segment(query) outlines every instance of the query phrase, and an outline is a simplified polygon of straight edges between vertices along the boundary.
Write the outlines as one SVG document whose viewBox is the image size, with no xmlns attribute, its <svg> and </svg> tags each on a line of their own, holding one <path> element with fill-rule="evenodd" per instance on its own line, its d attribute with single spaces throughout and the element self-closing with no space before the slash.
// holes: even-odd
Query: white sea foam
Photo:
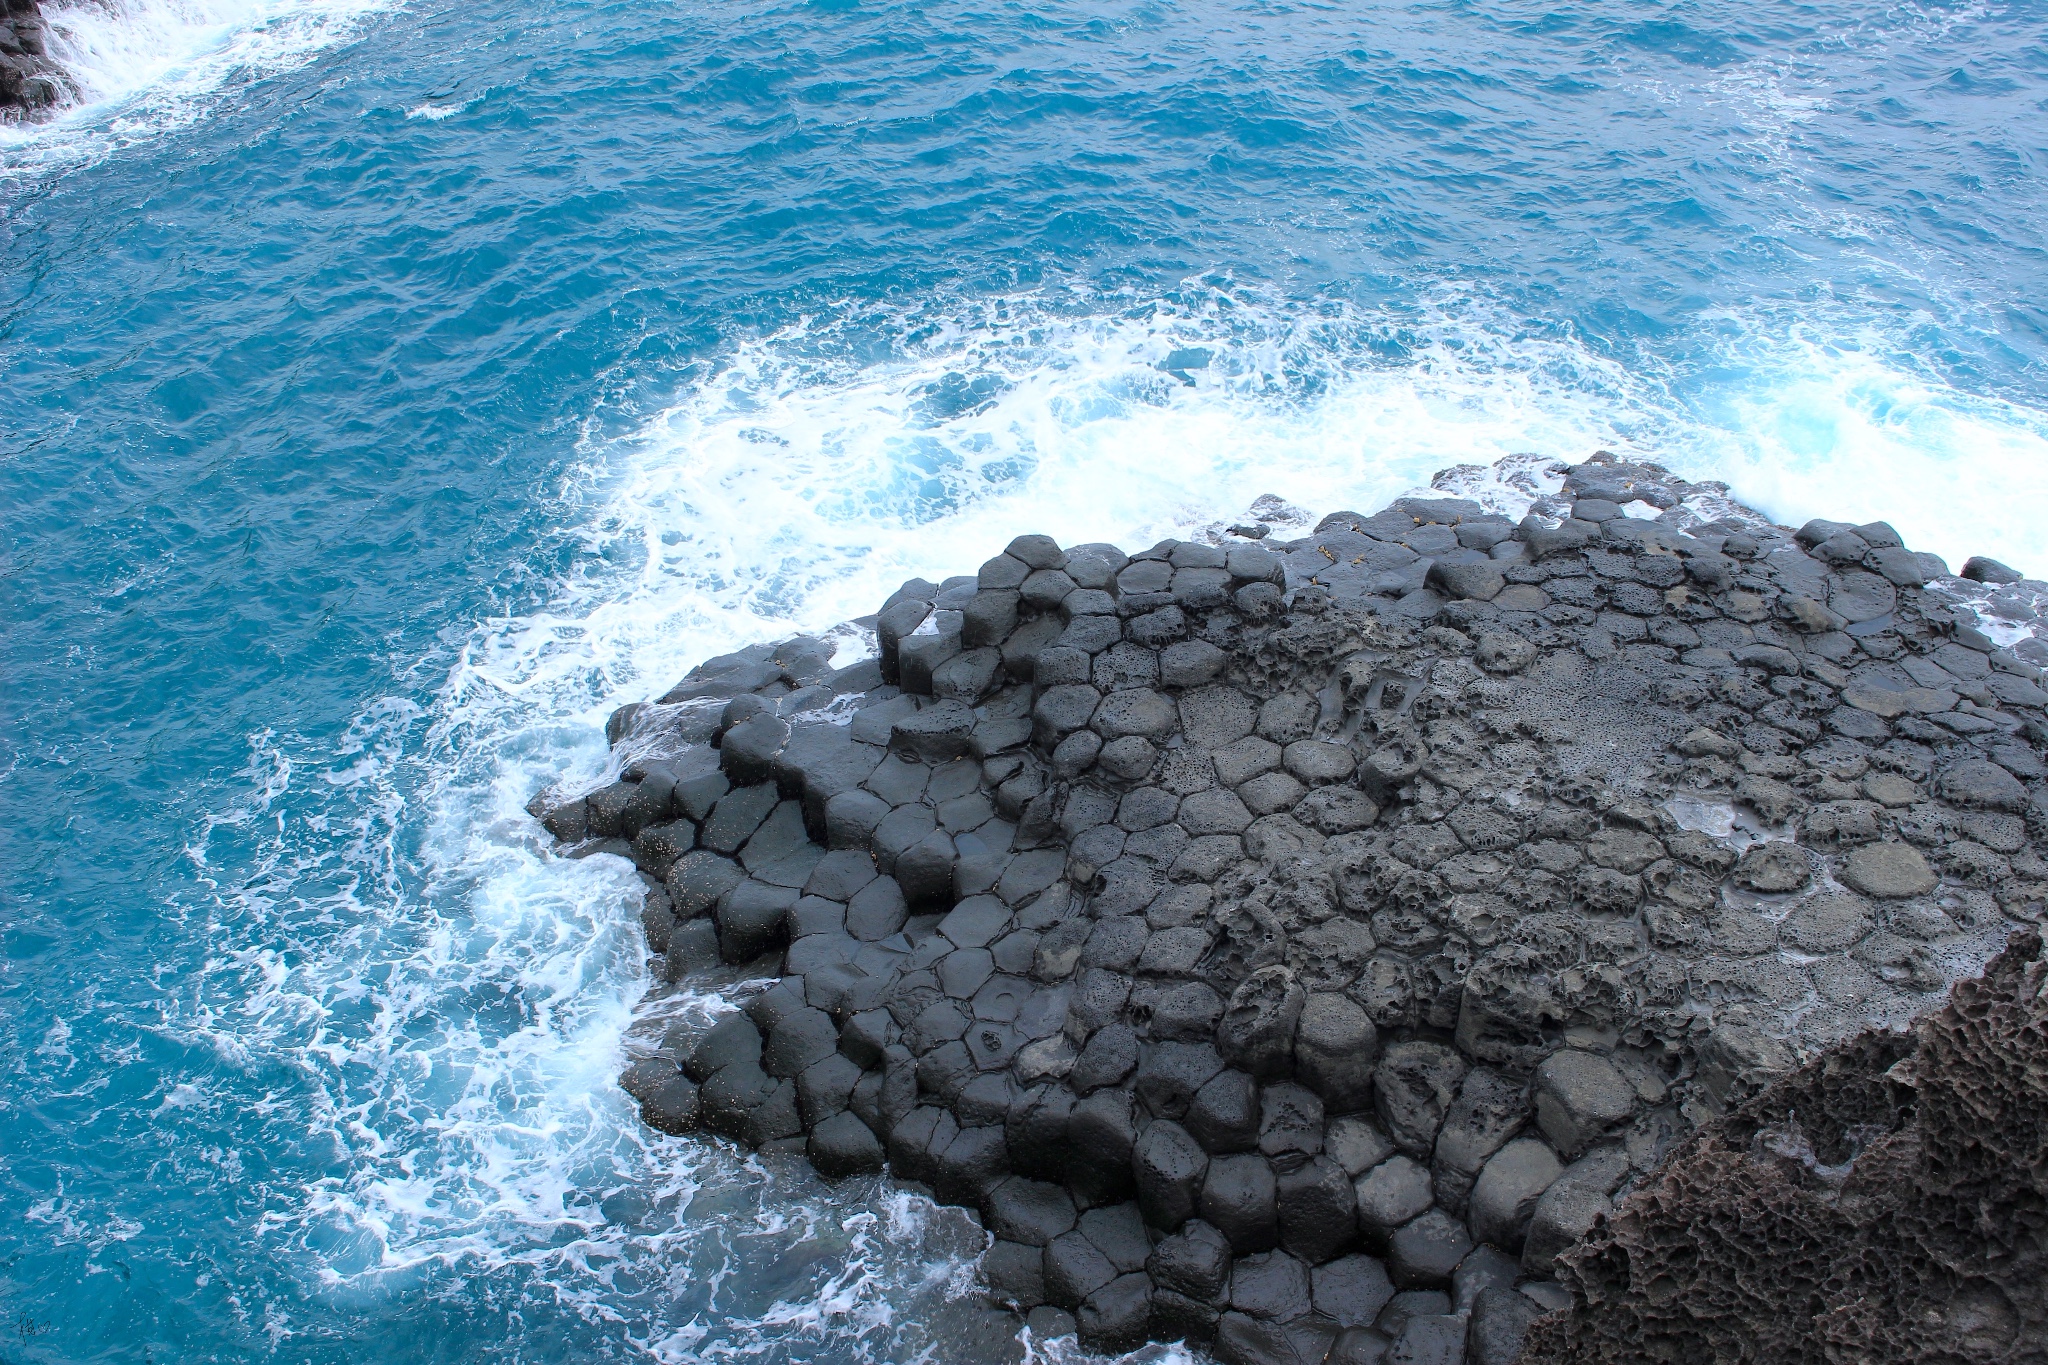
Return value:
<svg viewBox="0 0 2048 1365">
<path fill-rule="evenodd" d="M 1488 464 L 1513 451 L 1577 461 L 1599 448 L 1660 460 L 1692 479 L 1725 479 L 1735 497 L 1793 525 L 1814 516 L 1891 521 L 1912 545 L 1959 563 L 1972 552 L 2048 567 L 2048 530 L 2033 513 L 2048 497 L 2048 414 L 1956 391 L 1917 373 L 1872 335 L 1825 337 L 1818 323 L 1781 328 L 1776 318 L 1724 319 L 1732 382 L 1689 386 L 1666 370 L 1623 364 L 1563 336 L 1533 336 L 1472 298 L 1452 298 L 1403 321 L 1360 318 L 1341 306 L 1279 306 L 1247 293 L 1196 291 L 1172 302 L 1047 296 L 819 319 L 735 347 L 714 379 L 697 384 L 607 452 L 592 546 L 637 563 L 631 584 L 581 585 L 559 618 L 533 617 L 495 644 L 562 671 L 628 655 L 662 679 L 702 653 L 793 626 L 813 630 L 872 609 L 903 577 L 967 572 L 1020 529 L 1130 545 L 1240 517 L 1253 497 L 1272 492 L 1314 511 L 1371 510 L 1449 465 Z M 1391 338 L 1406 351 L 1399 364 L 1375 358 Z M 877 342 L 906 337 L 884 361 L 870 360 Z M 545 652 L 521 632 L 552 636 Z"/>
<path fill-rule="evenodd" d="M 421 119 L 429 121 L 441 121 L 461 113 L 474 106 L 485 97 L 478 95 L 469 99 L 450 103 L 423 102 L 407 110 L 404 116 L 408 119 Z"/>
<path fill-rule="evenodd" d="M 2032 573 L 2048 572 L 2048 531 L 2037 511 L 2048 504 L 2048 413 L 2005 400 L 1968 394 L 1927 375 L 1871 332 L 1828 336 L 1818 327 L 1800 324 L 1781 337 L 1754 331 L 1730 351 L 1727 363 L 1735 378 L 1700 399 L 1701 422 L 1668 461 L 1684 472 L 1727 480 L 1735 496 L 1789 525 L 1817 516 L 1853 522 L 1888 520 L 1912 548 L 1941 554 L 1954 569 L 1972 554 L 1986 554 Z"/>
<path fill-rule="evenodd" d="M 192 856 L 205 869 L 239 864 L 245 874 L 220 885 L 222 951 L 187 1008 L 172 1008 L 163 1031 L 249 1073 L 289 1067 L 302 1086 L 268 1125 L 283 1148 L 307 1147 L 313 1179 L 278 1192 L 258 1229 L 272 1254 L 299 1270 L 314 1301 L 342 1309 L 482 1281 L 492 1297 L 587 1319 L 591 1332 L 665 1362 L 746 1356 L 785 1360 L 825 1346 L 841 1359 L 910 1359 L 928 1348 L 938 1324 L 902 1318 L 904 1306 L 952 1303 L 982 1236 L 966 1217 L 873 1182 L 831 1191 L 801 1169 L 644 1131 L 616 1082 L 633 1007 L 647 987 L 631 869 L 614 859 L 560 860 L 545 851 L 519 801 L 560 763 L 602 762 L 585 735 L 554 731 L 545 716 L 487 688 L 469 690 L 460 664 L 432 717 L 373 707 L 324 770 L 277 756 L 278 736 L 254 736 L 248 800 L 214 825 Z M 682 996 L 663 1002 L 668 1020 L 706 1019 L 728 1006 L 716 997 Z M 170 1126 L 207 1099 L 183 1083 L 162 1094 L 157 1120 Z M 287 1342 L 299 1328 L 288 1305 L 273 1304 L 267 1330 Z"/>
<path fill-rule="evenodd" d="M 1716 425 L 1675 396 L 1670 376 L 1636 372 L 1573 342 L 1492 325 L 1477 302 L 1457 299 L 1397 324 L 1230 291 L 1192 290 L 1171 300 L 1047 295 L 896 310 L 846 309 L 730 347 L 709 377 L 586 443 L 559 508 L 583 554 L 541 610 L 479 622 L 458 645 L 431 708 L 397 700 L 366 709 L 344 744 L 324 752 L 294 736 L 254 735 L 246 796 L 194 843 L 193 862 L 220 884 L 214 976 L 165 1022 L 235 1067 L 289 1066 L 311 1098 L 275 1122 L 318 1154 L 319 1176 L 273 1194 L 259 1234 L 323 1301 L 346 1305 L 469 1282 L 538 1313 L 581 1315 L 596 1333 L 659 1361 L 758 1358 L 1076 1360 L 1068 1348 L 993 1338 L 963 1290 L 982 1236 L 967 1218 L 872 1181 L 828 1188 L 800 1168 L 645 1132 L 615 1081 L 647 985 L 634 874 L 619 860 L 556 858 L 522 806 L 542 785 L 595 783 L 607 769 L 601 721 L 612 706 L 656 694 L 706 655 L 870 612 L 901 578 L 970 571 L 1020 530 L 1131 545 L 1236 520 L 1265 492 L 1313 511 L 1368 510 L 1456 465 L 1443 487 L 1512 513 L 1556 486 L 1556 462 L 1603 447 L 1726 478 L 1784 519 L 1861 513 L 1874 494 L 1825 485 L 1883 482 L 1857 426 L 1800 447 L 1804 473 L 1771 473 L 1784 428 L 1821 393 L 1864 411 L 1874 389 L 1986 424 L 1970 433 L 1910 420 L 1887 439 L 1929 468 L 2034 440 L 2033 416 L 1909 384 L 1866 355 L 1756 343 L 1745 425 Z M 638 1018 L 641 1030 L 726 1007 L 715 997 L 679 995 Z M 1922 545 L 1917 499 L 1870 507 Z M 2029 563 L 2034 532 L 2003 502 L 1991 505 Z M 287 1341 L 296 1327 L 281 1307 L 268 1328 Z M 1511 452 L 1534 452 L 1504 471 L 1479 467 Z M 1406 359 L 1379 360 L 1396 335 Z"/>
<path fill-rule="evenodd" d="M 633 684 L 654 691 L 704 655 L 794 629 L 817 630 L 870 611 L 904 578 L 969 572 L 1021 530 L 1043 530 L 1068 543 L 1103 540 L 1134 546 L 1243 517 L 1251 500 L 1269 492 L 1316 511 L 1371 510 L 1443 470 L 1531 449 L 1581 458 L 1597 447 L 1638 450 L 1639 413 L 1597 399 L 1635 384 L 1625 369 L 1570 342 L 1471 332 L 1444 311 L 1400 330 L 1412 358 L 1396 366 L 1373 361 L 1369 348 L 1397 328 L 1331 310 L 1265 305 L 1254 297 L 1198 290 L 1176 300 L 1044 296 L 820 317 L 735 346 L 714 374 L 593 455 L 593 495 L 602 505 L 586 529 L 591 559 L 633 568 L 568 583 L 554 605 L 478 642 L 475 663 L 502 688 L 528 695 L 600 673 L 614 702 Z"/>
<path fill-rule="evenodd" d="M 394 7 L 398 0 L 68 0 L 43 7 L 49 52 L 67 86 L 65 105 L 50 120 L 0 126 L 0 176 L 95 159 L 194 123 L 234 89 L 301 66 L 327 50 L 356 36 L 366 18 Z"/>
</svg>

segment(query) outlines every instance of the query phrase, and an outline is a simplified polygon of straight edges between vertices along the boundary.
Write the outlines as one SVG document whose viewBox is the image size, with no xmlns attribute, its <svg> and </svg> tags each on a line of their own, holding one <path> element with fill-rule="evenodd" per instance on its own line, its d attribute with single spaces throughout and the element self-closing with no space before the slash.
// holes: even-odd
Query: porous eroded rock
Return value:
<svg viewBox="0 0 2048 1365">
<path fill-rule="evenodd" d="M 1957 982 L 1948 1005 L 1904 1034 L 1873 1032 L 1831 1049 L 1697 1133 L 1577 1248 L 1560 1258 L 1573 1307 L 1534 1326 L 1525 1360 L 1559 1365 L 1650 1360 L 1812 1362 L 1992 1362 L 2031 1365 L 2048 1360 L 2048 967 L 2038 932 L 2022 932 L 1978 979 Z"/>
<path fill-rule="evenodd" d="M 534 810 L 565 845 L 632 858 L 646 879 L 646 938 L 669 982 L 732 963 L 775 981 L 710 1028 L 655 1039 L 623 1078 L 650 1124 L 805 1156 L 826 1176 L 883 1169 L 978 1212 L 993 1239 L 982 1272 L 993 1296 L 1104 1351 L 1187 1337 L 1228 1361 L 1513 1360 L 1532 1321 L 1571 1300 L 1552 1272 L 1678 1146 L 1871 1021 L 1905 1024 L 2043 909 L 2047 699 L 2035 667 L 1983 637 L 1940 562 L 1908 553 L 1888 527 L 1814 523 L 1793 534 L 1661 469 L 1599 457 L 1575 468 L 1508 461 L 1494 477 L 1536 497 L 1519 521 L 1455 495 L 1405 499 L 1372 516 L 1336 512 L 1300 541 L 1166 542 L 1135 554 L 1024 535 L 967 577 L 906 583 L 870 621 L 874 657 L 834 669 L 835 642 L 804 637 L 706 662 L 662 698 L 615 714 L 616 781 Z"/>
</svg>

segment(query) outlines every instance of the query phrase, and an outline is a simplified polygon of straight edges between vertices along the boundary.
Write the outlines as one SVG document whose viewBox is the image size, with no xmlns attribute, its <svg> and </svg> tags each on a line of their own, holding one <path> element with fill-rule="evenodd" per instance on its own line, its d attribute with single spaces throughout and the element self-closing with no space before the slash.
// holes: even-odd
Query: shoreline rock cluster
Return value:
<svg viewBox="0 0 2048 1365">
<path fill-rule="evenodd" d="M 40 0 L 0 0 L 0 122 L 22 121 L 56 105 L 64 93 L 60 71 L 47 55 L 46 30 L 40 10 Z"/>
<path fill-rule="evenodd" d="M 650 1124 L 806 1156 L 827 1177 L 882 1169 L 979 1213 L 992 1238 L 982 1276 L 1042 1336 L 1072 1333 L 1097 1350 L 1187 1338 L 1229 1362 L 1511 1362 L 1535 1321 L 1576 1304 L 1557 1262 L 1689 1141 L 1828 1045 L 1927 1013 L 2048 903 L 2048 697 L 2038 668 L 1982 635 L 1939 559 L 1911 552 L 1886 525 L 1776 527 L 1707 486 L 1602 454 L 1574 467 L 1523 458 L 1439 475 L 1439 495 L 1326 518 L 1298 540 L 1271 533 L 1284 508 L 1213 543 L 1168 542 L 1137 553 L 1023 535 L 970 576 L 904 585 L 871 621 L 877 657 L 834 670 L 832 642 L 805 637 L 708 661 L 663 697 L 612 717 L 619 779 L 568 801 L 543 792 L 533 810 L 566 847 L 631 857 L 647 882 L 644 926 L 669 982 L 739 962 L 777 980 L 704 1032 L 672 1035 L 622 1078 Z M 1532 508 L 1517 520 L 1455 493 L 1490 480 Z M 1972 561 L 1978 584 L 2019 579 L 2001 566 Z"/>
</svg>

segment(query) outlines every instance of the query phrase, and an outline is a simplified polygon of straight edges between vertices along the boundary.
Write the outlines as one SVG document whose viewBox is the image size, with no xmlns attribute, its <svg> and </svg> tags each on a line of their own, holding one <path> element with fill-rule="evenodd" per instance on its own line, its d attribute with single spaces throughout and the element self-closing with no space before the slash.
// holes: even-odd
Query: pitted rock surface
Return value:
<svg viewBox="0 0 2048 1365">
<path fill-rule="evenodd" d="M 707 1033 L 677 1032 L 624 1077 L 651 1125 L 805 1154 L 827 1176 L 882 1169 L 978 1211 L 994 1239 L 982 1272 L 995 1297 L 1099 1350 L 1188 1337 L 1227 1361 L 1514 1360 L 1532 1320 L 1567 1301 L 1554 1265 L 1694 1131 L 1871 1021 L 1898 1025 L 1931 1009 L 2048 898 L 2041 673 L 1979 633 L 1938 560 L 1906 552 L 1887 526 L 1775 528 L 1707 486 L 1596 455 L 1517 522 L 1458 496 L 1404 499 L 1372 517 L 1338 512 L 1293 543 L 1164 543 L 1136 554 L 1022 536 L 971 576 L 905 584 L 871 621 L 876 657 L 835 671 L 831 641 L 802 638 L 709 661 L 660 699 L 613 716 L 618 781 L 536 812 L 564 844 L 632 857 L 649 883 L 643 921 L 669 981 L 733 962 L 777 978 Z"/>
<path fill-rule="evenodd" d="M 1800 1364 L 1856 1361 L 2033 1364 L 2048 1360 L 2048 969 L 2037 932 L 2022 932 L 1979 978 L 1957 983 L 1949 1004 L 1905 1034 L 1874 1032 L 1831 1049 L 1695 1135 L 1606 1222 L 1562 1258 L 1575 1307 L 1540 1323 L 1529 1342 L 1529 1361 L 1748 1360 Z"/>
</svg>

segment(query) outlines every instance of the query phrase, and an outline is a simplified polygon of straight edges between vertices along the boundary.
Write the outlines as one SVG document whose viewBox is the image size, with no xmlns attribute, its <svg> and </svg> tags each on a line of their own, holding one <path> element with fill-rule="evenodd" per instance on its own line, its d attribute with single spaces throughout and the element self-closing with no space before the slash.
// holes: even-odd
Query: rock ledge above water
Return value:
<svg viewBox="0 0 2048 1365">
<path fill-rule="evenodd" d="M 646 935 L 670 982 L 740 962 L 778 979 L 705 1034 L 665 1038 L 624 1077 L 650 1124 L 805 1155 L 828 1177 L 887 1168 L 979 1213 L 993 1237 L 983 1279 L 1037 1328 L 1105 1350 L 1188 1337 L 1230 1362 L 1513 1361 L 1533 1320 L 1574 1301 L 1552 1272 L 1670 1153 L 1832 1044 L 1928 1013 L 2048 901 L 2048 700 L 2038 667 L 1981 634 L 1968 582 L 1879 524 L 1777 528 L 1709 486 L 1603 456 L 1570 468 L 1524 458 L 1439 475 L 1437 495 L 1324 518 L 1307 537 L 1168 542 L 1137 553 L 1022 536 L 969 577 L 905 584 L 869 623 L 878 656 L 835 671 L 833 641 L 801 638 L 706 662 L 663 697 L 612 718 L 620 780 L 534 809 L 565 845 L 631 857 L 647 879 Z M 1535 499 L 1519 520 L 1456 493 L 1488 482 Z"/>
</svg>

